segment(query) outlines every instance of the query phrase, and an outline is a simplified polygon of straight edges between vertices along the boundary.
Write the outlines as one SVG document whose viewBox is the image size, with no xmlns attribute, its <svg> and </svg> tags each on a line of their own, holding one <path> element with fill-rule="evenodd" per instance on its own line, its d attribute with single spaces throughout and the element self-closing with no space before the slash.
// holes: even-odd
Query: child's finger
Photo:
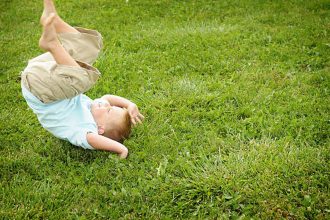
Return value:
<svg viewBox="0 0 330 220">
<path fill-rule="evenodd" d="M 140 124 L 142 124 L 142 122 L 139 117 L 136 117 L 137 122 Z"/>
<path fill-rule="evenodd" d="M 140 118 L 138 119 L 144 120 L 145 117 L 144 117 L 140 112 L 138 116 Z"/>
</svg>

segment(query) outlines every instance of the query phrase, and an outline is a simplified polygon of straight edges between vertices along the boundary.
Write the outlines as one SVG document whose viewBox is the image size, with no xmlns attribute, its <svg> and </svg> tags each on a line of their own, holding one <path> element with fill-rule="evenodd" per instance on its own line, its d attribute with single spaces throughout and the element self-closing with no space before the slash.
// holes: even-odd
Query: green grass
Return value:
<svg viewBox="0 0 330 220">
<path fill-rule="evenodd" d="M 201 1 L 139 0 L 106 0 L 56 1 L 61 16 L 72 24 L 97 29 L 103 34 L 105 46 L 96 66 L 104 75 L 88 94 L 92 99 L 109 92 L 126 97 L 136 102 L 146 117 L 145 123 L 134 130 L 132 137 L 124 143 L 131 151 L 126 161 L 106 152 L 86 151 L 57 139 L 43 129 L 21 95 L 19 77 L 28 60 L 41 52 L 37 45 L 41 30 L 38 22 L 42 9 L 41 1 L 15 0 L 2 0 L 0 4 L 0 43 L 1 47 L 0 86 L 0 219 L 44 218 L 49 219 L 186 219 L 280 219 L 330 219 L 329 164 L 330 157 L 329 140 L 329 110 L 330 1 L 227 1 L 205 0 Z"/>
</svg>

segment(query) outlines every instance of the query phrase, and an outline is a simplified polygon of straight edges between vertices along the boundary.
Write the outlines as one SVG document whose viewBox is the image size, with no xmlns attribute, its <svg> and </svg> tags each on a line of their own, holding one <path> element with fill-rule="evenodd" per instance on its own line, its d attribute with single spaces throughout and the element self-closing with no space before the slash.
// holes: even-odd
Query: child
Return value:
<svg viewBox="0 0 330 220">
<path fill-rule="evenodd" d="M 128 154 L 128 150 L 122 143 L 123 139 L 127 138 L 130 134 L 131 124 L 141 123 L 144 117 L 139 111 L 137 106 L 132 102 L 122 97 L 111 95 L 105 95 L 93 101 L 83 93 L 90 89 L 94 84 L 100 75 L 99 71 L 92 66 L 102 46 L 102 37 L 97 31 L 80 28 L 74 28 L 62 20 L 58 15 L 52 0 L 44 0 L 44 9 L 40 21 L 43 27 L 43 32 L 38 45 L 47 52 L 29 61 L 28 65 L 22 73 L 22 92 L 26 101 L 29 106 L 37 116 L 42 126 L 47 130 L 57 137 L 68 141 L 74 145 L 82 147 L 86 149 L 93 149 L 111 151 L 117 153 L 122 158 L 126 158 Z"/>
</svg>

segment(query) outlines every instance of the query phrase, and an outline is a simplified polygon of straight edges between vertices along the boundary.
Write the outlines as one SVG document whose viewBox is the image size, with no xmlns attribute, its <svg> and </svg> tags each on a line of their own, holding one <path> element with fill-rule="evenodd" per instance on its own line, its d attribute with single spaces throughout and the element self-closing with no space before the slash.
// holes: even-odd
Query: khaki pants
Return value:
<svg viewBox="0 0 330 220">
<path fill-rule="evenodd" d="M 47 52 L 29 61 L 28 65 L 22 73 L 22 85 L 27 89 L 35 96 L 44 103 L 48 103 L 64 99 L 71 98 L 90 89 L 96 82 L 100 75 L 99 71 L 96 68 L 92 67 L 93 62 L 95 61 L 102 47 L 102 37 L 100 33 L 96 31 L 80 28 L 76 28 L 80 33 L 63 33 L 58 35 L 58 37 L 66 51 L 73 57 L 80 66 L 80 67 L 61 65 L 56 63 L 51 53 Z"/>
</svg>

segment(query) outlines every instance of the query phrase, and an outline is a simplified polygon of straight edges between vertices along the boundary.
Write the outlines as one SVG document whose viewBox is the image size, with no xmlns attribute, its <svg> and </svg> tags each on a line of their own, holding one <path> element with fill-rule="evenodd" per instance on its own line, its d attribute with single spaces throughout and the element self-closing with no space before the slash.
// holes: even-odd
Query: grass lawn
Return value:
<svg viewBox="0 0 330 220">
<path fill-rule="evenodd" d="M 39 17 L 42 11 L 42 1 L 18 0 L 0 0 L 0 45 L 1 49 L 0 84 L 0 219 L 166 219 L 267 219 L 330 219 L 329 165 L 330 79 L 330 2 L 326 0 L 305 1 L 209 0 L 176 1 L 172 0 L 57 0 L 57 8 L 63 18 L 71 24 L 99 30 L 104 38 L 104 50 L 95 65 L 103 75 L 94 88 L 86 93 L 93 99 L 107 93 L 124 96 L 137 103 L 146 118 L 145 123 L 135 129 L 131 138 L 124 142 L 131 152 L 127 160 L 121 160 L 115 155 L 107 152 L 83 150 L 56 138 L 43 129 L 21 95 L 19 75 L 29 59 L 41 53 L 37 43 L 41 32 Z"/>
</svg>

